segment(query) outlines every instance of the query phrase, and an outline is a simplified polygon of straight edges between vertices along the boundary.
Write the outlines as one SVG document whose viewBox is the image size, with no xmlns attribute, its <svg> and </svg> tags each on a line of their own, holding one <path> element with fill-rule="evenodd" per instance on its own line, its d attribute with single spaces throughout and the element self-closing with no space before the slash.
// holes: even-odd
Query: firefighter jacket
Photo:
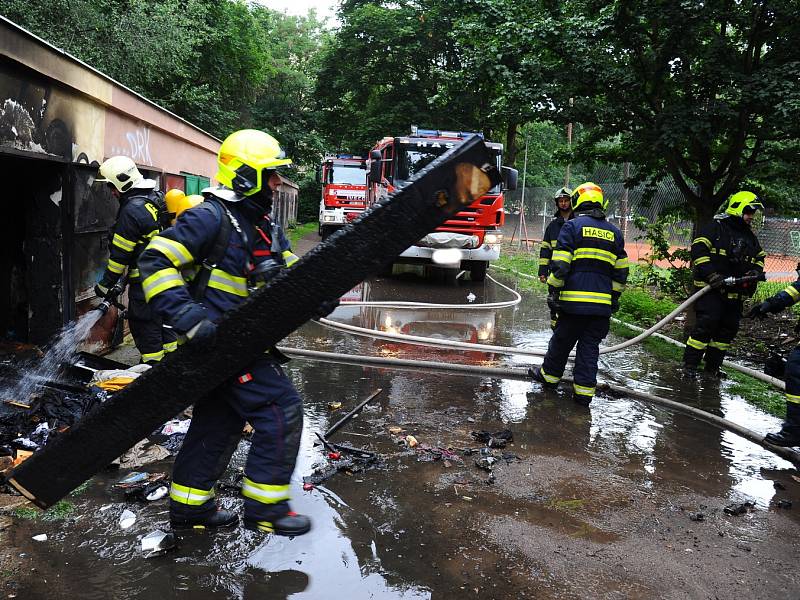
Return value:
<svg viewBox="0 0 800 600">
<path fill-rule="evenodd" d="M 771 297 L 764 301 L 770 305 L 770 312 L 778 312 L 800 301 L 800 278 L 782 290 Z"/>
<path fill-rule="evenodd" d="M 695 286 L 704 287 L 712 273 L 717 273 L 723 277 L 740 277 L 750 273 L 754 274 L 763 272 L 766 255 L 751 228 L 741 217 L 729 215 L 716 219 L 701 229 L 698 236 L 692 241 L 691 254 Z M 731 299 L 739 299 L 753 295 L 756 289 L 756 283 L 746 283 L 720 291 Z"/>
<path fill-rule="evenodd" d="M 214 193 L 206 193 L 206 201 L 180 215 L 174 226 L 155 236 L 140 257 L 139 264 L 145 298 L 158 314 L 173 322 L 190 311 L 195 315 L 193 319 L 207 318 L 216 321 L 224 313 L 244 301 L 254 288 L 264 284 L 267 272 L 274 277 L 276 271 L 297 261 L 282 230 L 264 215 L 254 218 L 251 211 L 244 211 L 245 200 L 238 202 L 227 202 Z M 222 219 L 228 219 L 231 225 L 223 256 L 213 265 L 208 261 L 212 251 L 219 243 L 218 237 L 222 229 Z M 210 271 L 202 297 L 195 298 L 193 286 L 201 269 Z M 262 269 L 266 262 L 277 264 L 277 269 Z M 254 281 L 253 274 L 261 272 L 260 281 Z"/>
<path fill-rule="evenodd" d="M 587 315 L 610 316 L 626 283 L 628 275 L 628 261 L 622 234 L 617 227 L 607 221 L 604 214 L 598 207 L 585 213 L 580 213 L 563 225 L 553 253 L 547 283 L 558 291 L 559 310 L 566 313 Z"/>
<path fill-rule="evenodd" d="M 554 249 L 560 232 L 566 220 L 561 216 L 559 211 L 557 211 L 554 219 L 550 222 L 545 230 L 541 244 L 539 258 L 539 263 L 538 276 L 548 276 L 550 269 L 550 263 L 552 256 L 553 249 Z"/>
<path fill-rule="evenodd" d="M 140 282 L 140 273 L 136 267 L 138 258 L 153 236 L 160 232 L 157 190 L 134 189 L 120 197 L 120 207 L 115 224 L 109 233 L 109 257 L 105 271 L 100 281 L 100 285 L 109 288 L 113 287 L 128 268 L 128 282 Z"/>
</svg>

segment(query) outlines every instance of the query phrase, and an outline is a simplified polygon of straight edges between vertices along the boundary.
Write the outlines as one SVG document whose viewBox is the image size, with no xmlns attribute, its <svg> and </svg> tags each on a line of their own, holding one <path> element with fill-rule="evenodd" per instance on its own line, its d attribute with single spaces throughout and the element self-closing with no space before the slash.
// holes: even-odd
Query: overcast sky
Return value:
<svg viewBox="0 0 800 600">
<path fill-rule="evenodd" d="M 335 19 L 335 11 L 338 5 L 337 0 L 256 0 L 261 4 L 271 9 L 287 13 L 291 15 L 307 15 L 309 8 L 315 8 L 319 18 L 328 17 L 328 25 L 336 24 Z"/>
</svg>

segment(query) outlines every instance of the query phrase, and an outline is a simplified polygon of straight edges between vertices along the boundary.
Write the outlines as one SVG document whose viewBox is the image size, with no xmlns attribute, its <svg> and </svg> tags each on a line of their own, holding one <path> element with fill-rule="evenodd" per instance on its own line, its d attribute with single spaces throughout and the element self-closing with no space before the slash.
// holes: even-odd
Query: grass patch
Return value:
<svg viewBox="0 0 800 600">
<path fill-rule="evenodd" d="M 75 497 L 80 495 L 87 490 L 90 484 L 90 483 L 89 479 L 82 484 L 77 487 L 71 492 L 70 491 L 70 496 Z"/>
<path fill-rule="evenodd" d="M 648 327 L 654 324 L 671 312 L 679 305 L 676 301 L 664 296 L 655 296 L 651 291 L 640 288 L 627 288 L 620 297 L 620 308 L 615 316 L 620 319 L 644 327 Z"/>
<path fill-rule="evenodd" d="M 306 224 L 297 225 L 293 228 L 287 230 L 287 236 L 291 244 L 293 245 L 301 238 L 312 232 L 317 232 L 319 224 L 316 222 L 304 223 Z"/>
<path fill-rule="evenodd" d="M 76 508 L 72 502 L 65 500 L 61 500 L 44 512 L 38 509 L 27 507 L 21 507 L 15 508 L 12 512 L 12 516 L 22 519 L 36 521 L 40 520 L 49 521 L 56 521 L 65 519 L 71 515 Z"/>
</svg>

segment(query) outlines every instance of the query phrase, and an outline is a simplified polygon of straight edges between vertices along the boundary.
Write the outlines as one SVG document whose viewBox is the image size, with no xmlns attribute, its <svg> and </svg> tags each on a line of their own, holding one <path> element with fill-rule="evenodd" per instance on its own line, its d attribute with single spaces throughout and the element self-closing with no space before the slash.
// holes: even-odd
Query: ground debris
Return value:
<svg viewBox="0 0 800 600">
<path fill-rule="evenodd" d="M 724 507 L 723 511 L 727 514 L 735 516 L 739 516 L 747 513 L 756 506 L 750 501 L 746 501 L 742 503 L 736 503 L 730 504 Z"/>
<path fill-rule="evenodd" d="M 504 448 L 509 443 L 513 442 L 513 432 L 509 428 L 493 433 L 484 430 L 478 431 L 472 431 L 471 435 L 475 440 L 485 444 L 491 448 Z"/>
</svg>

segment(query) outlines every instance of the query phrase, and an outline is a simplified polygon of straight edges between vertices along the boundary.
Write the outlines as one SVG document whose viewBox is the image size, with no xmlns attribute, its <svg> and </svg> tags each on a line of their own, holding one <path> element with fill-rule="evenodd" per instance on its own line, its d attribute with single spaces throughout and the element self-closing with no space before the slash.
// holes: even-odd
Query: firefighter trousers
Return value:
<svg viewBox="0 0 800 600">
<path fill-rule="evenodd" d="M 289 512 L 289 485 L 298 452 L 303 419 L 302 401 L 291 382 L 275 359 L 265 356 L 254 361 L 247 369 L 200 400 L 194 405 L 192 421 L 174 465 L 170 497 L 170 511 L 173 518 L 202 518 L 216 511 L 214 484 L 223 473 L 240 441 L 245 422 L 250 423 L 254 430 L 246 463 L 242 488 L 245 521 L 271 521 Z"/>
<path fill-rule="evenodd" d="M 685 366 L 692 369 L 697 369 L 701 361 L 705 356 L 705 370 L 714 373 L 720 369 L 726 353 L 738 331 L 743 308 L 743 300 L 724 297 L 724 292 L 711 291 L 699 299 L 695 305 L 696 322 L 690 336 L 687 340 L 683 360 Z"/>
<path fill-rule="evenodd" d="M 576 394 L 590 397 L 594 395 L 596 385 L 597 365 L 599 354 L 599 345 L 609 332 L 610 318 L 606 316 L 590 315 L 578 315 L 560 312 L 541 369 L 542 374 L 549 383 L 557 383 L 562 376 L 570 353 L 577 343 L 575 363 L 573 368 L 574 390 Z"/>
<path fill-rule="evenodd" d="M 140 283 L 131 283 L 129 287 L 129 300 L 127 314 L 129 328 L 135 344 L 141 355 L 141 362 L 152 364 L 160 361 L 168 353 L 177 349 L 177 336 L 172 328 L 165 327 L 162 318 L 153 312 L 146 303 Z"/>
</svg>

